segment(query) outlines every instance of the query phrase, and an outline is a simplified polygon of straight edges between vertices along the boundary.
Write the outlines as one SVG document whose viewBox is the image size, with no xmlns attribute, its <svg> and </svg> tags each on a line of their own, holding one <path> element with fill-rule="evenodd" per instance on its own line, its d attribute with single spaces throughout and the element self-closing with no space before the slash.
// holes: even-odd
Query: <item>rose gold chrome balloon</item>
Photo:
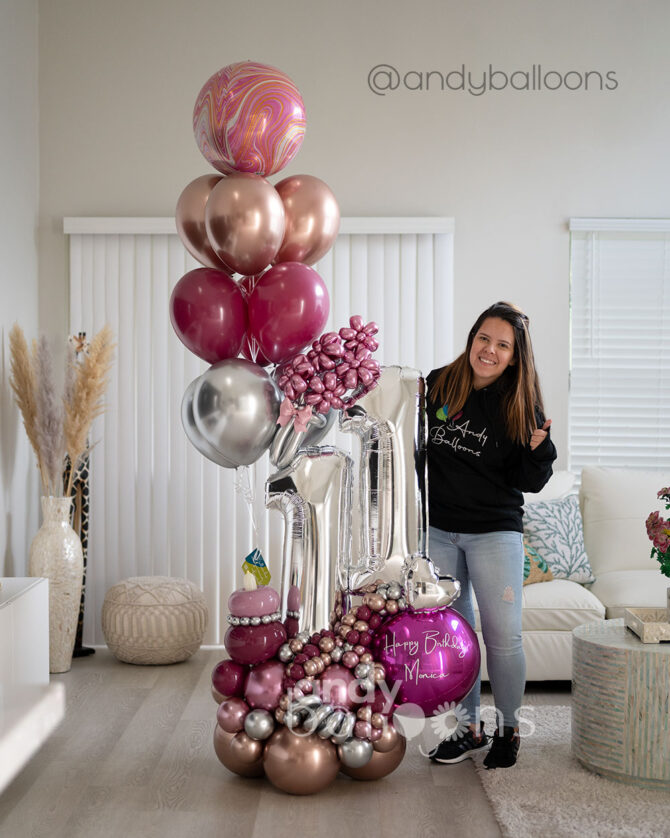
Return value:
<svg viewBox="0 0 670 838">
<path fill-rule="evenodd" d="M 340 771 L 355 779 L 367 781 L 379 779 L 391 773 L 401 764 L 406 748 L 406 739 L 397 733 L 398 741 L 390 751 L 382 752 L 376 749 L 381 739 L 373 743 L 374 752 L 371 760 L 364 766 L 357 768 L 351 768 L 341 765 Z"/>
<path fill-rule="evenodd" d="M 392 725 L 387 723 L 384 727 L 381 728 L 381 736 L 373 743 L 373 747 L 376 752 L 387 753 L 393 750 L 397 745 L 399 739 L 402 738 L 401 736 Z M 373 718 L 373 726 L 374 724 L 374 716 Z"/>
<path fill-rule="evenodd" d="M 205 221 L 205 213 L 207 201 L 212 190 L 222 178 L 220 175 L 203 175 L 190 182 L 184 189 L 179 197 L 175 211 L 177 231 L 182 242 L 190 254 L 204 266 L 228 272 L 231 270 L 216 255 L 208 239 Z"/>
<path fill-rule="evenodd" d="M 211 688 L 211 693 L 214 701 L 219 705 L 230 697 L 222 694 L 213 686 Z"/>
<path fill-rule="evenodd" d="M 321 179 L 308 175 L 296 175 L 284 179 L 275 187 L 283 203 L 286 216 L 286 229 L 281 247 L 274 262 L 296 261 L 311 265 L 318 261 L 332 246 L 338 234 L 340 222 L 340 214 L 337 202 L 330 188 Z"/>
<path fill-rule="evenodd" d="M 258 175 L 238 173 L 224 178 L 212 189 L 206 206 L 205 220 L 208 237 L 216 256 L 234 271 L 246 275 L 257 274 L 273 261 L 281 244 L 285 228 L 285 214 L 282 202 L 274 187 L 266 180 Z"/>
<path fill-rule="evenodd" d="M 266 775 L 272 784 L 283 791 L 293 794 L 313 794 L 324 789 L 334 781 L 340 768 L 336 747 L 329 741 L 312 734 L 307 736 L 297 735 L 283 725 L 275 731 L 265 746 L 263 763 Z"/>
<path fill-rule="evenodd" d="M 262 777 L 264 773 L 262 755 L 263 744 L 251 739 L 243 733 L 232 734 L 225 732 L 217 723 L 214 733 L 214 749 L 219 760 L 228 770 L 245 777 Z M 251 743 L 260 746 L 260 749 L 249 748 L 242 737 L 246 738 Z M 257 750 L 259 755 L 251 762 L 250 757 Z"/>
</svg>

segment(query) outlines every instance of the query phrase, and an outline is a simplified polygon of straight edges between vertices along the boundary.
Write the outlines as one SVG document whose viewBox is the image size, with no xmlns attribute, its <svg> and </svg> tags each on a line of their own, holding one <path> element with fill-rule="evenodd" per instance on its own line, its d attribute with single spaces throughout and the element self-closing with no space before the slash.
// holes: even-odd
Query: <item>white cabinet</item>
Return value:
<svg viewBox="0 0 670 838">
<path fill-rule="evenodd" d="M 11 685 L 44 685 L 49 683 L 49 621 L 48 580 L 41 578 L 0 578 L 0 685 L 7 687 Z"/>
</svg>

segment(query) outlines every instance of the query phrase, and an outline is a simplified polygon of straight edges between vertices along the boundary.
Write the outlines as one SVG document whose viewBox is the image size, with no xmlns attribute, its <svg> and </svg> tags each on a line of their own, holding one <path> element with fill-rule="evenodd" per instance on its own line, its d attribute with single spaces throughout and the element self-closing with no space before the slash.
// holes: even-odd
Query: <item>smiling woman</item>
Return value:
<svg viewBox="0 0 670 838">
<path fill-rule="evenodd" d="M 556 451 L 549 437 L 550 420 L 545 420 L 542 398 L 528 328 L 528 317 L 512 304 L 500 302 L 483 311 L 470 331 L 465 351 L 450 364 L 432 372 L 428 378 L 430 555 L 442 574 L 453 576 L 461 582 L 461 596 L 454 606 L 474 627 L 470 582 L 474 588 L 480 611 L 490 679 L 498 713 L 498 727 L 484 765 L 490 768 L 514 765 L 519 745 L 518 712 L 522 702 L 525 678 L 525 660 L 521 642 L 521 596 L 524 557 L 522 539 L 523 491 L 538 492 L 550 477 Z M 488 743 L 479 720 L 479 680 L 463 702 L 470 725 L 458 741 L 448 738 L 430 754 L 436 762 L 457 763 Z"/>
</svg>

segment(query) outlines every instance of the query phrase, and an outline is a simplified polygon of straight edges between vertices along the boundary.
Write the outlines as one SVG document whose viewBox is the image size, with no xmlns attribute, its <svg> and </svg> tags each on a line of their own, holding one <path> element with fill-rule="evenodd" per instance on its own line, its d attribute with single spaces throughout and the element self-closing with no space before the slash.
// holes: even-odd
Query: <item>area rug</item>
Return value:
<svg viewBox="0 0 670 838">
<path fill-rule="evenodd" d="M 536 730 L 522 739 L 518 764 L 510 769 L 486 770 L 483 766 L 484 752 L 473 755 L 477 771 L 505 838 L 648 838 L 652 836 L 670 836 L 670 795 L 667 791 L 647 790 L 617 782 L 596 775 L 582 767 L 570 754 L 571 714 L 569 706 L 536 706 L 532 718 Z"/>
</svg>

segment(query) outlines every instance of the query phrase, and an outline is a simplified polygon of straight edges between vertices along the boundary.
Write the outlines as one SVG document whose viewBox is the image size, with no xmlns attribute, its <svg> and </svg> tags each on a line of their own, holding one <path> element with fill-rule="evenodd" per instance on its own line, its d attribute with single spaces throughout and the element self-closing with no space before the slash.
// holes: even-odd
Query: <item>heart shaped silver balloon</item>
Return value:
<svg viewBox="0 0 670 838">
<path fill-rule="evenodd" d="M 234 358 L 220 361 L 213 365 L 196 380 L 193 397 L 192 408 L 195 425 L 204 440 L 234 467 L 251 464 L 260 458 L 270 445 L 277 428 L 277 422 L 282 394 L 271 375 L 257 364 L 242 358 Z"/>
<path fill-rule="evenodd" d="M 293 422 L 289 422 L 284 427 L 279 427 L 272 441 L 270 449 L 270 462 L 280 470 L 289 466 L 298 452 L 304 449 L 315 446 L 325 437 L 335 422 L 338 411 L 332 408 L 327 414 L 314 413 L 307 422 L 307 430 L 303 432 L 295 431 Z"/>
<path fill-rule="evenodd" d="M 195 389 L 199 382 L 199 378 L 196 378 L 187 388 L 182 399 L 181 412 L 182 425 L 189 440 L 199 452 L 211 461 L 225 468 L 235 468 L 235 464 L 231 462 L 220 453 L 217 449 L 204 439 L 196 425 L 193 410 L 193 397 Z"/>
</svg>

